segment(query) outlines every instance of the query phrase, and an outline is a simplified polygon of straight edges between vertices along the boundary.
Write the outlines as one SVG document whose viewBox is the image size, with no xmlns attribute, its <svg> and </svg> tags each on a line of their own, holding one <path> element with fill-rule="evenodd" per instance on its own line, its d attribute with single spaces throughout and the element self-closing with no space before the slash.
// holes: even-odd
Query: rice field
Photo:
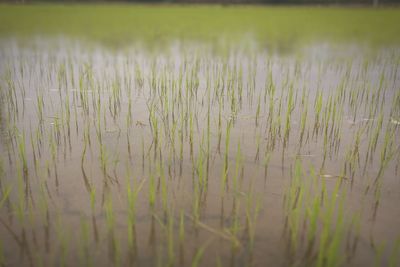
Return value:
<svg viewBox="0 0 400 267">
<path fill-rule="evenodd" d="M 173 34 L 162 48 L 154 48 L 147 39 L 127 45 L 139 32 L 122 42 L 124 46 L 110 47 L 95 38 L 89 43 L 66 33 L 61 37 L 49 32 L 39 38 L 36 32 L 22 34 L 14 24 L 12 32 L 4 33 L 0 43 L 0 266 L 365 266 L 400 266 L 400 260 L 400 81 L 400 49 L 395 38 L 382 38 L 397 29 L 370 33 L 372 46 L 355 42 L 310 41 L 291 51 L 276 49 L 282 41 L 279 37 L 270 41 L 278 46 L 264 46 L 255 35 L 249 40 L 216 44 L 207 37 L 198 35 L 198 41 L 179 39 Z"/>
</svg>

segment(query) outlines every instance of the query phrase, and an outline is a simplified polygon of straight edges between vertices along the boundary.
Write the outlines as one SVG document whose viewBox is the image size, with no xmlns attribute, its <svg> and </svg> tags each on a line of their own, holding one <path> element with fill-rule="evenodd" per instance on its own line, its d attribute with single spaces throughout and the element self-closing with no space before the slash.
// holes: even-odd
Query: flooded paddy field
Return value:
<svg viewBox="0 0 400 267">
<path fill-rule="evenodd" d="M 27 46 L 11 40 L 2 40 L 0 47 L 0 266 L 399 266 L 400 244 L 400 53 L 398 48 L 372 50 L 349 45 L 316 44 L 285 54 L 258 49 L 233 47 L 220 54 L 207 45 L 183 45 L 177 42 L 162 50 L 148 50 L 139 46 L 117 51 L 98 46 L 88 46 L 80 42 L 40 39 Z"/>
</svg>

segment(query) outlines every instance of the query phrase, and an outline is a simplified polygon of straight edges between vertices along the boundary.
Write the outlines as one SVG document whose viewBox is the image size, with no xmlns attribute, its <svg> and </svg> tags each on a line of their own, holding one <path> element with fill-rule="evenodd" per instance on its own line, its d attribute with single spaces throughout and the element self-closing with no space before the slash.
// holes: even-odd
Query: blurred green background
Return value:
<svg viewBox="0 0 400 267">
<path fill-rule="evenodd" d="M 169 41 L 178 39 L 184 41 L 207 41 L 216 42 L 222 39 L 231 42 L 239 41 L 245 38 L 255 38 L 261 45 L 272 46 L 279 46 L 285 44 L 296 45 L 316 41 L 353 42 L 377 45 L 397 45 L 400 41 L 400 9 L 392 7 L 385 7 L 375 8 L 364 6 L 353 6 L 349 7 L 339 6 L 296 6 L 228 5 L 180 5 L 158 4 L 154 5 L 134 4 L 40 4 L 22 5 L 0 4 L 0 37 L 5 38 L 15 37 L 22 38 L 37 36 L 57 36 L 62 35 L 89 40 L 99 41 L 108 45 L 122 45 L 134 42 L 143 42 L 147 44 L 162 44 Z"/>
</svg>

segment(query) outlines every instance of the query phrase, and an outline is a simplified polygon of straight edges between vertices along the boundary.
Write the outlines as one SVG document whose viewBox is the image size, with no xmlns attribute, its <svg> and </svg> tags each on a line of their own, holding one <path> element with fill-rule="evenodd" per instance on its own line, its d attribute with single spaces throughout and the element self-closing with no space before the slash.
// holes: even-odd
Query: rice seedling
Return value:
<svg viewBox="0 0 400 267">
<path fill-rule="evenodd" d="M 18 135 L 18 145 L 19 157 L 22 163 L 22 165 L 23 171 L 25 175 L 28 173 L 27 159 L 26 155 L 25 140 L 25 135 L 23 132 L 22 135 Z"/>
<path fill-rule="evenodd" d="M 4 261 L 5 262 L 4 250 L 3 246 L 4 246 L 1 240 L 0 243 L 0 263 L 3 267 L 5 265 Z"/>
<path fill-rule="evenodd" d="M 398 261 L 398 253 L 400 249 L 400 238 L 396 238 L 398 239 L 396 240 L 391 253 L 389 261 L 389 266 L 396 266 L 396 265 Z"/>
<path fill-rule="evenodd" d="M 154 206 L 156 197 L 156 189 L 154 173 L 150 173 L 149 182 L 149 202 L 150 206 Z"/>
<path fill-rule="evenodd" d="M 59 257 L 56 264 L 60 266 L 66 266 L 67 264 L 66 259 L 68 254 L 69 246 L 68 248 L 69 237 L 67 233 L 66 234 L 66 229 L 63 227 L 61 217 L 57 217 L 56 230 L 56 235 L 59 242 Z"/>
<path fill-rule="evenodd" d="M 112 262 L 114 265 L 118 266 L 121 264 L 120 260 L 120 250 L 118 240 L 116 239 L 115 232 L 115 218 L 111 196 L 106 197 L 105 208 L 105 213 L 107 229 L 108 247 L 108 252 L 109 258 Z"/>
<path fill-rule="evenodd" d="M 227 123 L 225 139 L 225 150 L 224 161 L 224 165 L 222 173 L 221 186 L 221 192 L 222 192 L 228 188 L 228 172 L 229 164 L 228 166 L 229 160 L 228 162 L 229 153 L 230 137 L 230 133 L 232 125 L 232 121 L 230 119 Z"/>
<path fill-rule="evenodd" d="M 195 267 L 199 266 L 201 260 L 203 256 L 204 252 L 208 245 L 211 241 L 210 240 L 204 244 L 199 248 L 197 249 L 192 261 L 191 266 L 191 267 Z"/>
<path fill-rule="evenodd" d="M 2 197 L 0 201 L 0 208 L 2 208 L 5 203 L 9 198 L 10 193 L 11 193 L 12 188 L 11 186 L 7 186 L 9 187 L 5 189 L 2 193 Z"/>
<path fill-rule="evenodd" d="M 89 250 L 90 249 L 89 242 L 89 224 L 83 219 L 85 218 L 81 218 L 81 232 L 80 237 L 81 235 L 82 242 L 80 250 L 80 260 L 82 265 L 87 266 L 91 266 L 93 265 Z"/>
<path fill-rule="evenodd" d="M 127 198 L 129 210 L 128 219 L 128 240 L 130 248 L 133 251 L 137 250 L 136 249 L 135 245 L 136 241 L 135 225 L 136 221 L 136 204 L 139 192 L 140 192 L 146 180 L 144 179 L 138 184 L 136 184 L 134 179 L 132 179 L 133 181 L 132 188 L 130 178 L 131 177 L 127 176 L 127 184 L 130 186 L 127 186 Z M 130 171 L 127 171 L 128 175 L 130 175 Z"/>
</svg>

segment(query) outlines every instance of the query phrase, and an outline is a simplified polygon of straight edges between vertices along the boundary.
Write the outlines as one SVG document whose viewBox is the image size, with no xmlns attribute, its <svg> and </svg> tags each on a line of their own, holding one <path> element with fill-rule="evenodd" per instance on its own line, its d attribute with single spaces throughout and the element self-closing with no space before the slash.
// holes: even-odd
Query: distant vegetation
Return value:
<svg viewBox="0 0 400 267">
<path fill-rule="evenodd" d="M 148 44 L 160 44 L 177 39 L 185 41 L 195 40 L 219 42 L 223 40 L 232 41 L 256 39 L 261 46 L 275 46 L 290 45 L 294 46 L 315 41 L 356 42 L 377 45 L 397 45 L 400 41 L 400 9 L 388 8 L 375 8 L 357 7 L 351 8 L 306 6 L 298 8 L 289 7 L 253 6 L 244 7 L 213 5 L 190 6 L 168 5 L 136 5 L 128 6 L 123 4 L 107 5 L 86 5 L 82 4 L 66 5 L 43 4 L 39 5 L 12 5 L 2 4 L 0 8 L 0 37 L 30 37 L 34 35 L 45 35 L 54 36 L 63 35 L 90 40 L 99 41 L 108 45 L 123 45 L 136 41 Z"/>
<path fill-rule="evenodd" d="M 215 0 L 150 0 L 0 0 L 0 2 L 23 3 L 33 3 L 37 2 L 42 3 L 42 2 L 55 3 L 83 3 L 106 2 L 113 2 L 117 3 L 120 2 L 143 3 L 202 3 L 233 4 L 320 4 L 324 5 L 327 4 L 331 5 L 333 4 L 348 5 L 348 4 L 352 5 L 356 4 L 360 5 L 369 5 L 390 4 L 399 4 L 400 0 Z"/>
</svg>

